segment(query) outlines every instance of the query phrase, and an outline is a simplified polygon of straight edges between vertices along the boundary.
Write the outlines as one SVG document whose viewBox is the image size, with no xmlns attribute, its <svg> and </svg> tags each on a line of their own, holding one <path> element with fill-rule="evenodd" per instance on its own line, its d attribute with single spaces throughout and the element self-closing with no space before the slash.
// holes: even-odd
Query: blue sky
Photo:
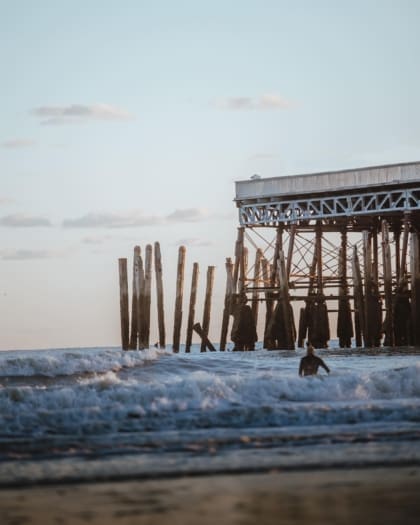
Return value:
<svg viewBox="0 0 420 525">
<path fill-rule="evenodd" d="M 217 266 L 211 334 L 216 341 L 219 333 L 219 312 L 223 294 L 225 257 L 232 256 L 237 224 L 233 182 L 258 173 L 264 177 L 420 160 L 420 73 L 418 68 L 420 7 L 419 1 L 196 1 L 0 1 L 0 20 L 2 79 L 0 86 L 0 349 L 105 345 L 119 344 L 117 258 L 131 255 L 133 245 L 160 241 L 163 255 L 168 330 L 171 334 L 172 306 L 178 244 L 187 245 L 186 297 L 193 261 L 200 262 L 202 294 L 207 265 Z"/>
</svg>

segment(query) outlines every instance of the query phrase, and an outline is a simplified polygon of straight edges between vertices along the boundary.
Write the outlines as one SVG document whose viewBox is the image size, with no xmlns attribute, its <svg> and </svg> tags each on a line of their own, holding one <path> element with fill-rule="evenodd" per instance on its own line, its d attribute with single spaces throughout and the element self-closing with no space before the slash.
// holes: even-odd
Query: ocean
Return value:
<svg viewBox="0 0 420 525">
<path fill-rule="evenodd" d="M 329 376 L 321 369 L 317 376 L 298 377 L 299 362 L 305 351 L 269 351 L 259 348 L 253 352 L 199 352 L 199 345 L 193 345 L 192 354 L 152 348 L 144 351 L 123 351 L 119 348 L 79 348 L 0 352 L 0 485 L 5 486 L 97 480 L 153 478 L 226 472 L 230 473 L 367 466 L 411 465 L 420 463 L 420 355 L 415 349 L 347 350 L 335 348 L 317 351 L 331 369 Z"/>
</svg>

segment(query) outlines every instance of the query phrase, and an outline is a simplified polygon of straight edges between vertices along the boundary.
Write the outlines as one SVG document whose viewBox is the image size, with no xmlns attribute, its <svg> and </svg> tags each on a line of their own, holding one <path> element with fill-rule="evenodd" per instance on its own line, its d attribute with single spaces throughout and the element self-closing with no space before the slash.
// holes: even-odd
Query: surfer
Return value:
<svg viewBox="0 0 420 525">
<path fill-rule="evenodd" d="M 318 369 L 320 366 L 325 369 L 327 373 L 330 373 L 330 370 L 323 360 L 314 354 L 314 347 L 309 341 L 307 344 L 307 352 L 306 356 L 301 359 L 299 369 L 299 375 L 302 376 L 314 375 L 317 374 Z"/>
</svg>

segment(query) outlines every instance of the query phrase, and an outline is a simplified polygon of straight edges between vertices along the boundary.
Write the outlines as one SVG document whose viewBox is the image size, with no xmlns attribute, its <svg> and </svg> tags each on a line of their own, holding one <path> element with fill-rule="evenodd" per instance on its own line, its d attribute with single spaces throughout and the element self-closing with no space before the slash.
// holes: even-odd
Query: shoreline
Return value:
<svg viewBox="0 0 420 525">
<path fill-rule="evenodd" d="M 352 524 L 356 521 L 377 525 L 403 523 L 407 525 L 417 523 L 420 506 L 418 495 L 420 488 L 420 466 L 341 468 L 320 470 L 316 469 L 293 471 L 275 470 L 263 473 L 217 474 L 143 480 L 105 481 L 0 489 L 0 522 L 4 525 L 45 525 L 58 523 L 64 525 L 88 523 L 92 525 L 133 524 L 209 525 L 215 523 L 266 524 L 315 525 L 329 523 Z"/>
</svg>

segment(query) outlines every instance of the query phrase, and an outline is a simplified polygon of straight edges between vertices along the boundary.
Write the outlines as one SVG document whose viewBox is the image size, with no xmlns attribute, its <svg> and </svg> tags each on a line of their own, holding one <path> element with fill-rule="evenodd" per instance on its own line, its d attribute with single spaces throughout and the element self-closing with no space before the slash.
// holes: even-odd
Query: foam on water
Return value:
<svg viewBox="0 0 420 525">
<path fill-rule="evenodd" d="M 118 349 L 79 349 L 0 353 L 0 462 L 12 456 L 37 457 L 56 454 L 61 455 L 111 451 L 121 453 L 134 449 L 150 450 L 190 449 L 210 440 L 222 448 L 233 442 L 238 450 L 244 447 L 243 435 L 268 446 L 301 445 L 307 442 L 320 444 L 340 440 L 347 442 L 360 440 L 398 442 L 420 438 L 420 361 L 417 355 L 368 356 L 320 353 L 332 370 L 331 374 L 301 378 L 296 374 L 302 352 L 270 352 L 263 350 L 246 353 L 209 353 L 175 354 L 155 349 L 125 352 Z"/>
</svg>

